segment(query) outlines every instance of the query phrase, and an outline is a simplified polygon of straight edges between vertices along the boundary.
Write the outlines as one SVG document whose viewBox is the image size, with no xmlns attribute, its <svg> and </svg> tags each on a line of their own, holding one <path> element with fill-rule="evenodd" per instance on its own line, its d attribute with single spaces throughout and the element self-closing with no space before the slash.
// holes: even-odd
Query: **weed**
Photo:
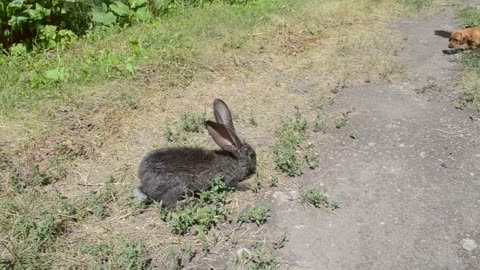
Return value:
<svg viewBox="0 0 480 270">
<path fill-rule="evenodd" d="M 310 143 L 307 144 L 305 148 L 305 156 L 306 162 L 310 169 L 314 169 L 318 167 L 319 163 L 319 161 L 316 153 L 315 152 L 315 144 L 314 144 L 310 142 Z"/>
<path fill-rule="evenodd" d="M 324 187 L 315 187 L 307 190 L 303 193 L 302 198 L 302 203 L 308 203 L 314 206 L 314 207 L 330 209 L 333 210 L 339 208 L 339 205 L 335 202 L 330 201 L 328 196 Z"/>
<path fill-rule="evenodd" d="M 285 231 L 282 235 L 280 239 L 278 241 L 274 242 L 273 247 L 276 250 L 280 249 L 284 247 L 286 242 L 287 242 L 287 232 Z"/>
<path fill-rule="evenodd" d="M 277 137 L 274 146 L 274 160 L 277 166 L 281 171 L 286 173 L 291 176 L 300 175 L 301 171 L 300 167 L 302 163 L 301 158 L 298 156 L 297 149 L 304 138 L 306 134 L 307 122 L 300 112 L 297 108 L 293 118 L 284 118 L 281 123 L 281 125 L 277 132 Z"/>
<path fill-rule="evenodd" d="M 250 189 L 255 193 L 257 193 L 261 188 L 261 178 L 259 166 L 258 168 L 257 166 L 256 170 L 255 174 L 254 174 L 252 182 L 250 186 Z"/>
<path fill-rule="evenodd" d="M 256 223 L 258 226 L 265 223 L 270 216 L 270 208 L 264 203 L 257 202 L 253 205 L 247 210 L 242 213 L 237 217 L 237 221 L 241 224 L 246 223 L 244 222 Z"/>
<path fill-rule="evenodd" d="M 73 203 L 58 193 L 56 197 L 46 196 L 41 192 L 30 190 L 20 194 L 14 199 L 10 199 L 0 198 L 0 231 L 4 240 L 0 241 L 0 245 L 3 249 L 2 259 L 5 259 L 4 264 L 14 269 L 48 268 L 49 261 L 48 254 L 61 249 L 61 244 L 56 240 L 63 235 L 70 222 L 77 220 L 76 210 Z"/>
<path fill-rule="evenodd" d="M 162 208 L 160 204 L 156 203 L 154 205 L 155 208 L 160 217 L 167 222 L 172 232 L 176 234 L 184 234 L 191 231 L 197 234 L 197 235 L 209 230 L 217 224 L 221 220 L 227 219 L 231 211 L 230 207 L 226 203 L 227 196 L 232 192 L 232 188 L 226 186 L 222 177 L 216 177 L 213 182 L 211 187 L 207 190 L 199 193 L 199 200 L 195 201 L 188 197 L 183 207 L 178 209 L 174 212 L 169 212 Z"/>
<path fill-rule="evenodd" d="M 182 130 L 186 131 L 187 132 L 194 132 L 199 133 L 197 132 L 202 132 L 204 128 L 204 124 L 206 120 L 206 115 L 205 113 L 195 114 L 182 113 L 181 116 Z"/>
<path fill-rule="evenodd" d="M 206 235 L 204 231 L 200 231 L 199 230 L 198 235 L 202 248 L 202 250 L 208 252 L 210 247 L 210 243 L 209 240 Z"/>
<path fill-rule="evenodd" d="M 277 175 L 272 175 L 270 178 L 270 186 L 272 187 L 276 187 L 278 184 L 279 179 Z"/>
<path fill-rule="evenodd" d="M 335 126 L 338 130 L 339 129 L 345 126 L 348 122 L 348 116 L 351 112 L 352 111 L 348 111 L 344 113 L 342 113 L 342 115 L 336 118 L 335 122 Z"/>
<path fill-rule="evenodd" d="M 106 181 L 101 189 L 95 192 L 90 192 L 87 197 L 86 202 L 89 211 L 95 216 L 100 218 L 104 218 L 106 216 L 107 212 L 108 205 L 112 200 L 114 194 L 113 185 L 113 177 L 110 176 Z"/>
<path fill-rule="evenodd" d="M 324 133 L 326 132 L 327 124 L 326 126 L 325 116 L 322 112 L 318 112 L 316 115 L 314 125 L 314 132 L 320 132 Z"/>
<path fill-rule="evenodd" d="M 121 102 L 125 104 L 129 109 L 134 110 L 138 108 L 139 106 L 137 99 L 134 96 L 127 93 L 122 93 L 120 96 L 120 98 Z"/>
<path fill-rule="evenodd" d="M 427 92 L 428 91 L 441 91 L 442 88 L 434 81 L 430 81 L 422 87 L 420 88 L 416 88 L 414 91 L 418 94 L 422 94 Z"/>
<path fill-rule="evenodd" d="M 179 130 L 174 128 L 170 123 L 170 120 L 167 119 L 166 121 L 166 125 L 164 131 L 164 135 L 165 139 L 169 142 L 175 142 L 184 141 L 186 140 L 185 136 L 183 136 Z"/>
<path fill-rule="evenodd" d="M 350 138 L 354 139 L 358 139 L 358 135 L 359 137 L 358 132 L 357 130 L 353 130 L 350 135 Z"/>
<path fill-rule="evenodd" d="M 95 263 L 94 269 L 149 269 L 149 262 L 146 258 L 146 251 L 142 241 L 129 239 L 124 237 L 119 237 L 115 239 L 103 241 L 97 244 L 91 243 L 82 243 L 77 248 L 79 252 L 92 258 Z"/>
<path fill-rule="evenodd" d="M 196 251 L 193 245 L 189 243 L 185 244 L 181 247 L 182 254 L 183 253 L 187 255 L 187 260 L 190 262 L 195 256 L 197 252 Z"/>
<path fill-rule="evenodd" d="M 255 270 L 272 270 L 277 269 L 278 263 L 277 258 L 276 251 L 272 248 L 267 247 L 265 243 L 259 241 L 256 243 L 252 253 L 251 265 L 248 269 Z"/>
<path fill-rule="evenodd" d="M 258 125 L 258 123 L 254 115 L 252 115 L 251 117 L 250 115 L 249 121 L 252 126 L 257 127 Z"/>
<path fill-rule="evenodd" d="M 179 256 L 173 247 L 169 247 L 166 252 L 167 258 L 167 260 L 164 265 L 165 269 L 177 270 L 182 269 L 182 260 L 181 256 Z"/>
</svg>

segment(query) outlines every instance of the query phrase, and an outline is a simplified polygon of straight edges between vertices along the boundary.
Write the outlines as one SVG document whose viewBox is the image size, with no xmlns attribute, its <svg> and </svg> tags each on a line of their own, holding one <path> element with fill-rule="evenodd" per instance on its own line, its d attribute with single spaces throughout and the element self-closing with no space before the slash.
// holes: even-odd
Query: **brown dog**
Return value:
<svg viewBox="0 0 480 270">
<path fill-rule="evenodd" d="M 453 32 L 450 36 L 448 48 L 457 48 L 461 46 L 462 45 L 467 44 L 469 49 L 471 50 L 480 47 L 480 27 L 474 27 L 470 28 L 460 29 Z"/>
</svg>

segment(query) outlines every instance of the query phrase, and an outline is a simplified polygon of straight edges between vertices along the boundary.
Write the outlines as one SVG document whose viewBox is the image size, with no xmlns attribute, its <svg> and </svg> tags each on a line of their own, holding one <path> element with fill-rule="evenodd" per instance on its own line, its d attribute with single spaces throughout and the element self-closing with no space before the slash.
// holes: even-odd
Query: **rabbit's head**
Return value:
<svg viewBox="0 0 480 270">
<path fill-rule="evenodd" d="M 207 121 L 205 124 L 209 133 L 218 146 L 222 149 L 230 153 L 237 158 L 241 166 L 245 171 L 246 175 L 253 173 L 256 167 L 256 154 L 252 147 L 247 143 L 243 143 L 236 134 L 229 108 L 221 99 L 215 99 L 213 108 L 215 116 L 217 122 Z"/>
</svg>

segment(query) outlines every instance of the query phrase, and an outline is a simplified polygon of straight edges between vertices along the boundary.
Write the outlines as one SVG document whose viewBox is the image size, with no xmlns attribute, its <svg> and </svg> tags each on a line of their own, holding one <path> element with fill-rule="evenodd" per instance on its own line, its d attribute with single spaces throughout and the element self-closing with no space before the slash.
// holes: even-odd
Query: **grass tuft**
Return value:
<svg viewBox="0 0 480 270">
<path fill-rule="evenodd" d="M 318 208 L 323 208 L 333 210 L 337 209 L 339 207 L 338 203 L 331 201 L 328 196 L 325 188 L 323 187 L 315 187 L 307 190 L 303 193 L 301 199 L 302 199 L 302 203 L 308 203 Z"/>
<path fill-rule="evenodd" d="M 259 226 L 265 223 L 270 216 L 270 208 L 264 203 L 256 202 L 256 203 L 252 205 L 249 209 L 240 214 L 237 218 L 237 223 L 238 221 L 241 225 L 242 224 L 246 222 L 255 223 Z"/>
<path fill-rule="evenodd" d="M 195 200 L 191 198 L 187 198 L 185 204 L 174 212 L 169 212 L 165 209 L 161 207 L 161 204 L 153 204 L 160 218 L 167 222 L 170 228 L 173 233 L 182 235 L 191 232 L 201 235 L 215 226 L 219 221 L 227 219 L 231 211 L 230 207 L 226 203 L 228 195 L 232 192 L 232 188 L 226 186 L 221 176 L 214 179 L 214 180 L 210 189 L 199 193 L 199 199 Z"/>
<path fill-rule="evenodd" d="M 301 175 L 301 170 L 302 160 L 299 155 L 298 148 L 303 139 L 305 138 L 307 129 L 307 120 L 301 113 L 297 107 L 293 117 L 289 118 L 284 118 L 281 122 L 280 127 L 277 132 L 277 137 L 274 146 L 274 162 L 281 171 L 291 176 Z"/>
<path fill-rule="evenodd" d="M 464 53 L 461 59 L 462 63 L 467 67 L 460 81 L 460 87 L 463 91 L 463 95 L 459 101 L 461 107 L 467 106 L 471 106 L 480 112 L 480 49 L 477 49 L 470 53 Z M 476 7 L 467 7 L 458 13 L 459 17 L 463 20 L 466 26 L 476 26 L 480 25 L 480 9 Z"/>
</svg>

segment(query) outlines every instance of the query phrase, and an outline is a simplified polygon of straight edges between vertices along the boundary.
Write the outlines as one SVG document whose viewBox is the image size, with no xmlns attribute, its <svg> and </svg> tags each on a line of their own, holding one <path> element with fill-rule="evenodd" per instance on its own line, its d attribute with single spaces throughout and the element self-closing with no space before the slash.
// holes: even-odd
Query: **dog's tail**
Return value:
<svg viewBox="0 0 480 270">
<path fill-rule="evenodd" d="M 451 32 L 443 30 L 435 30 L 434 33 L 435 35 L 446 38 L 449 38 L 451 34 Z"/>
</svg>

